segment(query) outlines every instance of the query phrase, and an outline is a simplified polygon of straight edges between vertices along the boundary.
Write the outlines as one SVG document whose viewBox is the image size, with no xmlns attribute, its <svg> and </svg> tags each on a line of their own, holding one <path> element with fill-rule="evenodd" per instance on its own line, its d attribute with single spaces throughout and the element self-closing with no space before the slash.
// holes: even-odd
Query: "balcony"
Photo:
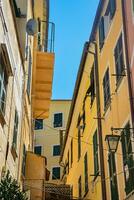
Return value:
<svg viewBox="0 0 134 200">
<path fill-rule="evenodd" d="M 39 21 L 39 31 L 36 37 L 35 36 L 34 47 L 35 45 L 34 52 L 34 58 L 33 73 L 32 92 L 32 99 L 33 113 L 33 117 L 37 119 L 44 119 L 48 117 L 49 113 L 49 109 L 52 91 L 53 72 L 54 64 L 54 24 L 52 23 L 48 23 L 45 21 Z M 41 36 L 44 35 L 44 37 Z M 46 31 L 43 30 L 45 29 Z"/>
</svg>

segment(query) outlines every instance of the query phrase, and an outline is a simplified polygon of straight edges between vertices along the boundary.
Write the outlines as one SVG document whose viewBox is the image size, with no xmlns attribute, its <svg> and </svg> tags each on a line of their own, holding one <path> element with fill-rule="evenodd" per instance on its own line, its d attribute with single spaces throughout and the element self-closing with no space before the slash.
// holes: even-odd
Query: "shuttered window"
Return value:
<svg viewBox="0 0 134 200">
<path fill-rule="evenodd" d="M 72 167 L 73 159 L 73 138 L 71 141 L 71 165 Z"/>
<path fill-rule="evenodd" d="M 132 0 L 132 5 L 133 13 L 134 15 L 134 0 Z"/>
<path fill-rule="evenodd" d="M 80 159 L 81 155 L 81 138 L 80 129 L 78 129 L 78 161 Z"/>
<path fill-rule="evenodd" d="M 53 180 L 60 179 L 60 167 L 53 167 L 52 172 L 52 178 Z"/>
<path fill-rule="evenodd" d="M 114 51 L 115 62 L 116 74 L 116 82 L 118 83 L 122 76 L 124 71 L 124 62 L 123 49 L 122 38 L 122 34 L 121 34 L 118 40 L 116 47 Z"/>
<path fill-rule="evenodd" d="M 32 62 L 31 51 L 29 48 L 29 54 L 28 67 L 28 74 L 27 87 L 27 92 L 30 98 L 31 86 L 31 72 Z"/>
<path fill-rule="evenodd" d="M 54 114 L 54 125 L 55 129 L 57 127 L 62 127 L 63 123 L 63 113 L 58 113 Z"/>
<path fill-rule="evenodd" d="M 61 150 L 60 145 L 54 145 L 53 148 L 53 156 L 59 156 L 60 154 L 60 148 Z"/>
<path fill-rule="evenodd" d="M 42 155 L 42 146 L 35 146 L 34 149 L 34 153 L 38 155 Z"/>
<path fill-rule="evenodd" d="M 121 142 L 122 146 L 123 160 L 124 171 L 125 183 L 125 188 L 126 194 L 129 194 L 134 188 L 134 167 L 133 154 L 132 150 L 131 135 L 130 131 L 129 127 L 130 129 L 130 124 L 128 123 L 125 127 L 125 128 L 121 135 Z"/>
<path fill-rule="evenodd" d="M 104 17 L 102 17 L 99 25 L 99 42 L 100 50 L 103 46 L 105 37 L 104 22 Z"/>
<path fill-rule="evenodd" d="M 109 163 L 109 167 L 110 181 L 111 195 L 111 200 L 119 200 L 118 190 L 117 179 L 116 170 L 115 155 L 114 153 L 109 153 L 109 160 L 108 158 Z"/>
<path fill-rule="evenodd" d="M 103 86 L 104 100 L 104 108 L 105 110 L 110 101 L 110 86 L 109 73 L 109 69 L 107 69 L 103 79 Z"/>
<path fill-rule="evenodd" d="M 94 175 L 97 176 L 99 172 L 99 168 L 98 155 L 98 144 L 97 131 L 94 133 L 93 140 L 93 145 L 94 159 Z"/>
<path fill-rule="evenodd" d="M 85 195 L 88 191 L 88 166 L 87 153 L 86 153 L 84 157 L 84 168 L 85 182 Z"/>
<path fill-rule="evenodd" d="M 114 15 L 116 10 L 116 0 L 111 0 L 109 1 L 110 9 L 110 15 L 112 19 Z"/>
<path fill-rule="evenodd" d="M 18 114 L 17 110 L 15 110 L 15 114 L 14 123 L 13 138 L 13 142 L 12 145 L 14 149 L 17 149 L 17 144 L 18 130 L 18 122 L 19 118 L 18 120 Z"/>
<path fill-rule="evenodd" d="M 79 198 L 83 197 L 82 196 L 82 186 L 81 175 L 78 180 L 78 186 Z"/>
<path fill-rule="evenodd" d="M 35 125 L 34 129 L 37 130 L 42 130 L 43 128 L 43 119 L 35 119 Z"/>
<path fill-rule="evenodd" d="M 23 153 L 22 166 L 22 172 L 23 176 L 25 176 L 25 172 L 26 160 L 26 147 L 23 143 Z"/>
</svg>

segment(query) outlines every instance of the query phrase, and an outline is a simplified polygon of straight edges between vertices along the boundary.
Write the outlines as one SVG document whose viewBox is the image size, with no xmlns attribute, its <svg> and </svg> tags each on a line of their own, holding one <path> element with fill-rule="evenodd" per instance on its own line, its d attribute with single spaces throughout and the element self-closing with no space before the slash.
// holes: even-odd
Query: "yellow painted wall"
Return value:
<svg viewBox="0 0 134 200">
<path fill-rule="evenodd" d="M 53 145 L 57 145 L 60 144 L 59 130 L 61 129 L 65 130 L 69 112 L 70 107 L 71 103 L 71 100 L 51 100 L 50 105 L 49 118 L 44 120 L 44 126 L 43 130 L 35 130 L 35 146 L 41 145 L 42 147 L 42 155 L 46 156 L 47 158 L 47 167 L 50 172 L 52 172 L 52 166 L 53 167 L 58 167 L 59 165 L 59 156 L 53 156 Z M 54 117 L 54 113 L 59 113 L 57 112 L 62 112 L 63 114 L 63 126 L 58 128 L 54 128 L 53 123 Z M 52 178 L 52 173 L 50 175 L 50 181 Z M 61 170 L 62 172 L 62 167 Z"/>
<path fill-rule="evenodd" d="M 79 197 L 78 192 L 78 180 L 81 175 L 82 179 L 82 198 L 85 194 L 85 188 L 84 179 L 85 181 L 84 172 L 84 157 L 86 152 L 87 152 L 88 158 L 88 175 L 89 191 L 86 196 L 85 198 L 94 199 L 100 199 L 101 192 L 100 177 L 98 176 L 95 181 L 96 182 L 92 183 L 94 178 L 92 175 L 94 174 L 93 152 L 93 136 L 97 128 L 97 121 L 93 118 L 96 117 L 96 99 L 94 99 L 94 102 L 91 108 L 91 101 L 90 97 L 87 97 L 85 104 L 86 118 L 85 122 L 86 126 L 81 138 L 81 156 L 79 162 L 78 159 L 78 133 L 77 122 L 79 114 L 82 110 L 83 102 L 87 90 L 90 84 L 90 74 L 93 64 L 93 56 L 88 54 L 85 64 L 79 89 L 77 98 L 76 100 L 72 118 L 68 134 L 69 136 L 66 143 L 62 161 L 65 163 L 67 159 L 68 150 L 71 155 L 71 140 L 73 140 L 73 160 L 72 167 L 70 164 L 69 174 L 65 175 L 63 179 L 65 180 L 66 178 L 66 183 L 72 185 L 73 187 L 73 197 Z"/>
<path fill-rule="evenodd" d="M 122 128 L 126 125 L 129 120 L 131 124 L 130 113 L 130 104 L 128 91 L 128 87 L 127 76 L 123 77 L 121 82 L 118 88 L 117 89 L 116 82 L 116 76 L 112 76 L 112 74 L 116 74 L 115 68 L 114 51 L 115 48 L 120 35 L 122 32 L 122 38 L 124 37 L 123 28 L 122 9 L 121 4 L 121 0 L 117 1 L 116 2 L 116 9 L 115 14 L 113 18 L 107 35 L 104 42 L 104 46 L 100 52 L 99 46 L 99 42 L 98 33 L 97 31 L 97 40 L 98 48 L 99 56 L 98 54 L 99 70 L 99 75 L 100 91 L 101 113 L 102 117 L 104 117 L 104 121 L 103 119 L 102 121 L 103 147 L 104 149 L 108 149 L 105 141 L 105 137 L 107 134 L 111 134 L 111 127 L 118 128 Z M 124 199 L 126 195 L 125 194 L 124 188 L 125 188 L 124 182 L 123 165 L 122 155 L 121 142 L 119 142 L 119 144 L 117 152 L 115 155 L 116 159 L 116 163 L 117 173 L 123 172 L 121 174 L 117 176 L 117 177 L 119 196 L 120 199 Z M 103 78 L 106 71 L 106 70 L 109 66 L 110 83 L 111 97 L 111 103 L 109 107 L 105 113 L 104 111 L 104 107 L 103 82 Z M 109 176 L 108 159 L 108 151 L 104 150 L 105 173 L 106 177 L 110 177 Z M 110 198 L 111 195 L 110 190 L 110 182 L 109 178 L 106 179 L 107 198 Z M 103 9 L 102 16 L 105 13 L 107 4 L 106 3 Z M 124 56 L 124 61 L 125 59 L 125 55 L 124 38 L 123 40 Z M 125 70 L 127 67 L 125 62 L 125 64 Z M 117 134 L 121 134 L 120 130 Z"/>
<path fill-rule="evenodd" d="M 131 125 L 130 110 L 127 76 L 123 77 L 121 82 L 117 89 L 116 82 L 116 76 L 112 76 L 112 74 L 116 74 L 115 68 L 114 53 L 115 48 L 120 35 L 122 32 L 122 38 L 124 37 L 123 28 L 122 9 L 121 4 L 121 0 L 116 1 L 116 9 L 115 14 L 111 22 L 106 38 L 105 38 L 103 47 L 100 51 L 99 44 L 99 23 L 94 33 L 97 44 L 98 54 L 99 82 L 100 96 L 100 100 L 102 123 L 102 139 L 103 143 L 104 159 L 105 174 L 106 182 L 106 187 L 107 199 L 111 199 L 110 182 L 109 176 L 108 155 L 108 148 L 105 141 L 105 137 L 107 134 L 111 134 L 111 127 L 118 128 L 123 128 L 129 120 Z M 93 139 L 93 135 L 97 127 L 97 119 L 94 119 L 97 117 L 96 106 L 96 98 L 91 110 L 89 105 L 90 97 L 87 98 L 86 103 L 86 127 L 82 139 L 84 141 L 82 145 L 82 155 L 79 162 L 77 156 L 78 149 L 77 145 L 78 137 L 77 122 L 78 116 L 82 109 L 83 102 L 84 96 L 88 87 L 89 83 L 90 69 L 91 71 L 93 55 L 88 54 L 82 75 L 82 80 L 81 78 L 78 94 L 76 99 L 73 113 L 71 123 L 69 127 L 68 137 L 66 142 L 62 160 L 64 164 L 67 159 L 67 154 L 70 150 L 71 142 L 71 137 L 73 137 L 73 152 L 74 158 L 72 166 L 70 166 L 69 174 L 65 174 L 64 178 L 67 184 L 71 184 L 73 187 L 73 196 L 78 198 L 78 180 L 81 174 L 82 178 L 82 185 L 83 197 L 84 195 L 84 156 L 87 151 L 88 155 L 88 165 L 89 187 L 89 191 L 84 198 L 87 199 L 102 200 L 101 187 L 101 178 L 98 176 L 93 185 L 92 179 L 93 180 L 94 167 L 92 139 Z M 117 178 L 119 195 L 119 199 L 125 199 L 126 196 L 124 188 L 125 188 L 123 168 L 121 141 L 119 145 L 115 155 L 116 159 L 116 164 L 117 174 Z M 109 67 L 110 84 L 111 96 L 111 102 L 109 107 L 105 113 L 104 111 L 104 104 L 103 81 L 104 75 L 106 71 L 107 67 Z M 107 6 L 109 1 L 107 0 L 104 5 L 101 11 L 101 17 L 105 14 Z M 89 49 L 94 51 L 94 44 L 91 43 Z M 126 70 L 125 52 L 124 50 L 124 56 L 125 68 Z M 124 47 L 124 38 L 123 40 L 123 49 Z M 120 130 L 119 132 L 115 134 L 121 134 Z"/>
</svg>

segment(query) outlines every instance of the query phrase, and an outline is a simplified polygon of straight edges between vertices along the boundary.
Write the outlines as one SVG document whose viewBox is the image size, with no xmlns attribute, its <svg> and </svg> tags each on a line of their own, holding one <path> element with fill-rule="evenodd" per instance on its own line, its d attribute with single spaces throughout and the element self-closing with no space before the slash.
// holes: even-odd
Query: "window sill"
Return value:
<svg viewBox="0 0 134 200">
<path fill-rule="evenodd" d="M 99 172 L 99 170 L 96 174 L 92 175 L 89 176 L 94 176 L 93 181 L 94 183 L 96 180 L 100 175 Z"/>
<path fill-rule="evenodd" d="M 15 161 L 18 156 L 17 157 L 17 153 L 15 148 L 12 144 L 11 151 L 11 153 L 13 157 L 14 161 Z"/>
</svg>

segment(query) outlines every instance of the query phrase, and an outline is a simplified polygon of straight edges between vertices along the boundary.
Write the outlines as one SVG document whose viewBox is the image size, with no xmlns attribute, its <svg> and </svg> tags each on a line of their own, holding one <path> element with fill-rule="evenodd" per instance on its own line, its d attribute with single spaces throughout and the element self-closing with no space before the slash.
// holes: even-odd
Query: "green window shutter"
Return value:
<svg viewBox="0 0 134 200">
<path fill-rule="evenodd" d="M 71 166 L 73 162 L 73 138 L 71 141 Z"/>
<path fill-rule="evenodd" d="M 84 167 L 85 181 L 85 195 L 88 191 L 88 165 L 87 156 L 87 152 L 84 157 Z"/>
<path fill-rule="evenodd" d="M 116 0 L 110 0 L 110 13 L 111 19 L 112 19 L 115 13 L 116 9 Z"/>
<path fill-rule="evenodd" d="M 133 12 L 134 14 L 134 0 L 132 0 L 132 4 Z"/>
<path fill-rule="evenodd" d="M 13 138 L 13 146 L 16 150 L 17 146 L 17 142 L 18 128 L 18 114 L 16 110 L 15 111 L 14 127 Z"/>
<path fill-rule="evenodd" d="M 118 190 L 117 181 L 117 176 L 115 175 L 116 173 L 116 167 L 115 158 L 115 154 L 113 153 L 109 153 L 109 161 L 108 159 L 109 163 L 109 168 L 110 180 L 111 194 L 111 200 L 119 200 Z"/>
<path fill-rule="evenodd" d="M 22 167 L 22 172 L 23 176 L 25 176 L 25 172 L 26 160 L 26 147 L 24 143 L 23 148 L 23 154 Z"/>
<path fill-rule="evenodd" d="M 100 50 L 103 46 L 105 37 L 104 24 L 104 17 L 102 17 L 100 22 L 99 29 L 99 42 Z"/>
<path fill-rule="evenodd" d="M 94 174 L 97 175 L 99 171 L 99 167 L 98 156 L 98 142 L 97 135 L 97 131 L 96 131 L 93 137 L 93 143 L 94 157 Z"/>
<path fill-rule="evenodd" d="M 125 189 L 127 196 L 134 188 L 134 168 L 133 170 L 134 165 L 133 156 L 131 140 L 130 126 L 129 122 L 125 127 L 125 128 L 121 135 L 121 142 L 122 146 L 123 160 L 124 171 L 125 185 Z"/>
<path fill-rule="evenodd" d="M 81 136 L 79 128 L 78 130 L 78 161 L 80 159 L 81 155 Z"/>
<path fill-rule="evenodd" d="M 78 185 L 79 197 L 80 199 L 82 196 L 82 188 L 81 175 L 78 180 Z"/>
</svg>

